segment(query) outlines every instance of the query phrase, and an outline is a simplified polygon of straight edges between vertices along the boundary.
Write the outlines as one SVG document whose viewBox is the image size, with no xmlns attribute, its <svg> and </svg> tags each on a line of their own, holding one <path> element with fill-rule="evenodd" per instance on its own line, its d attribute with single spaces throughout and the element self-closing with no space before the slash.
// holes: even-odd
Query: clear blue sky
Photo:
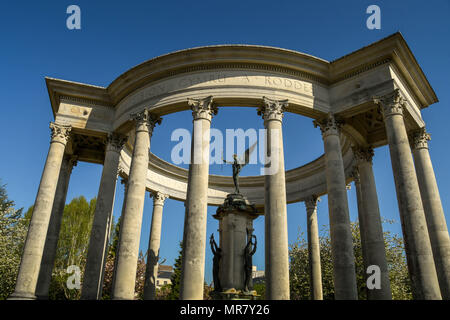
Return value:
<svg viewBox="0 0 450 320">
<path fill-rule="evenodd" d="M 445 212 L 449 212 L 450 171 L 448 164 L 450 135 L 448 125 L 450 97 L 448 76 L 450 69 L 450 4 L 449 0 L 417 1 L 372 1 L 358 0 L 336 1 L 134 1 L 17 1 L 2 2 L 0 12 L 1 48 L 0 53 L 1 87 L 0 140 L 0 179 L 6 184 L 10 197 L 20 207 L 28 208 L 34 202 L 49 144 L 48 124 L 53 118 L 44 80 L 46 76 L 105 86 L 126 70 L 146 60 L 176 50 L 205 45 L 238 43 L 268 45 L 300 51 L 328 60 L 333 60 L 398 31 L 402 33 L 441 101 L 422 112 L 432 137 L 430 150 Z M 284 122 L 286 168 L 290 169 L 311 161 L 324 153 L 319 130 L 314 128 L 310 119 L 287 113 Z M 401 232 L 389 153 L 386 147 L 375 149 L 374 168 L 382 216 L 397 221 L 395 225 L 385 227 L 395 232 Z M 164 209 L 161 245 L 161 255 L 171 265 L 178 254 L 178 243 L 182 237 L 184 214 L 184 204 L 169 199 Z M 82 194 L 89 199 L 97 195 L 102 166 L 93 164 L 79 163 L 73 171 L 67 201 Z M 190 115 L 185 113 L 168 115 L 153 136 L 151 151 L 164 159 L 170 160 L 170 134 L 174 128 L 191 128 Z M 253 109 L 229 109 L 220 110 L 213 122 L 215 128 L 262 128 L 262 121 Z M 295 241 L 299 229 L 305 232 L 305 209 L 302 203 L 288 205 L 289 242 Z M 82 15 L 81 30 L 71 31 L 66 28 L 66 8 L 72 4 L 80 5 Z M 366 7 L 375 3 L 381 7 L 381 30 L 367 30 L 366 25 Z M 145 202 L 141 250 L 146 251 L 151 219 L 152 201 L 147 195 Z M 259 269 L 264 269 L 263 241 L 264 219 L 260 218 L 254 222 L 260 246 L 253 260 Z M 319 224 L 329 224 L 326 196 L 319 205 Z M 348 193 L 352 221 L 357 219 L 355 187 Z M 118 183 L 114 217 L 119 215 L 123 198 L 123 187 Z M 216 231 L 218 224 L 212 217 L 215 207 L 208 209 L 208 235 Z M 211 282 L 211 255 L 208 247 L 206 255 L 206 281 Z M 211 166 L 211 173 L 230 174 L 231 168 Z M 259 169 L 249 166 L 243 169 L 242 175 L 253 175 Z"/>
</svg>

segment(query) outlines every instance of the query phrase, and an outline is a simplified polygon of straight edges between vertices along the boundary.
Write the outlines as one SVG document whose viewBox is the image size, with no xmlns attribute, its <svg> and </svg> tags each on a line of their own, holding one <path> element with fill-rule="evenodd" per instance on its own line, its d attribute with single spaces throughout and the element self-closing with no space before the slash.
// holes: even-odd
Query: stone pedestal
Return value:
<svg viewBox="0 0 450 320">
<path fill-rule="evenodd" d="M 225 200 L 223 205 L 219 206 L 216 213 L 213 217 L 219 221 L 220 247 L 222 254 L 219 265 L 219 275 L 220 283 L 222 288 L 221 292 L 215 292 L 216 299 L 235 299 L 237 298 L 254 299 L 257 293 L 252 291 L 252 282 L 250 281 L 249 288 L 250 292 L 244 292 L 245 282 L 244 252 L 250 236 L 253 230 L 253 220 L 258 217 L 255 207 L 243 196 L 239 194 L 229 194 Z M 247 228 L 249 232 L 247 235 Z"/>
</svg>

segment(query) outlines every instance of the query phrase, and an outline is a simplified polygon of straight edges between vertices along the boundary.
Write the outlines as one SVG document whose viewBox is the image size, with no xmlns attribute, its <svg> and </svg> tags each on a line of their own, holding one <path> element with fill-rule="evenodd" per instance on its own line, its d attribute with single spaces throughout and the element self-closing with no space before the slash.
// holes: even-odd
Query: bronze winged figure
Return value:
<svg viewBox="0 0 450 320">
<path fill-rule="evenodd" d="M 249 163 L 250 159 L 250 156 L 256 146 L 256 142 L 244 152 L 244 159 L 239 159 L 235 153 L 233 156 L 233 161 L 231 161 L 223 160 L 224 163 L 233 165 L 232 166 L 233 172 L 233 180 L 235 188 L 235 194 L 240 194 L 239 185 L 239 174 L 242 168 Z"/>
</svg>

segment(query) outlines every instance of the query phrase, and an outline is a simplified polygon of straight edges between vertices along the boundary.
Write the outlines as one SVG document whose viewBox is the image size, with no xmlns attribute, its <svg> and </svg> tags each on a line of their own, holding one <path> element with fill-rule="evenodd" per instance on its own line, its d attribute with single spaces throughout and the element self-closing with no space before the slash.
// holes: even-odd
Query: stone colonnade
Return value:
<svg viewBox="0 0 450 320">
<path fill-rule="evenodd" d="M 405 102 L 397 91 L 375 100 L 383 114 L 391 157 L 409 269 L 415 299 L 450 299 L 450 241 L 440 198 L 428 150 L 429 135 L 422 129 L 408 139 L 403 113 Z M 70 173 L 76 159 L 65 155 L 65 149 L 72 127 L 51 123 L 52 139 L 37 196 L 15 288 L 12 299 L 31 299 L 47 297 Z M 209 132 L 212 118 L 218 111 L 211 96 L 203 99 L 188 99 L 193 115 L 193 131 L 191 161 L 189 169 L 183 241 L 183 256 L 180 295 L 184 300 L 203 299 L 203 294 L 209 167 Z M 267 130 L 266 151 L 271 157 L 270 167 L 266 167 L 265 184 L 265 219 L 266 299 L 289 299 L 289 270 L 285 174 L 282 127 L 282 117 L 288 101 L 263 98 L 263 105 L 258 109 Z M 135 126 L 135 141 L 122 211 L 119 243 L 113 282 L 113 299 L 133 299 L 145 192 L 145 186 L 151 136 L 155 126 L 161 119 L 146 109 L 132 116 Z M 335 291 L 335 299 L 357 299 L 355 267 L 346 186 L 346 180 L 340 142 L 341 121 L 330 114 L 325 118 L 314 121 L 315 126 L 319 126 L 323 136 Z M 373 149 L 354 146 L 355 163 L 352 174 L 356 187 L 364 264 L 366 268 L 372 265 L 378 266 L 381 272 L 381 289 L 368 290 L 368 299 L 392 299 L 391 295 L 380 214 L 371 160 L 373 155 Z M 126 138 L 116 133 L 107 136 L 104 164 L 89 246 L 82 299 L 97 299 L 101 297 L 105 261 L 111 225 L 116 183 L 119 169 L 119 156 Z M 317 195 L 312 195 L 305 199 L 307 215 L 309 260 L 311 284 L 311 299 L 323 299 L 322 288 L 319 236 L 317 221 Z M 153 191 L 153 215 L 149 243 L 144 299 L 154 299 L 157 275 L 163 206 L 167 195 Z"/>
</svg>

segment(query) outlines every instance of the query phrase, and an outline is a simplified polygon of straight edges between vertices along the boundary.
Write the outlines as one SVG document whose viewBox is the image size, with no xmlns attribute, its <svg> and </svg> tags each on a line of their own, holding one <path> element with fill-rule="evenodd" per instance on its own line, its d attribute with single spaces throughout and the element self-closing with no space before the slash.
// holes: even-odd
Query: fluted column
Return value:
<svg viewBox="0 0 450 320">
<path fill-rule="evenodd" d="M 307 226 L 308 248 L 309 269 L 310 273 L 310 278 L 311 300 L 323 300 L 322 281 L 321 267 L 320 252 L 320 246 L 318 226 L 317 215 L 317 201 L 319 201 L 318 197 L 314 195 L 305 200 L 305 205 L 307 213 Z"/>
<path fill-rule="evenodd" d="M 358 214 L 360 226 L 361 240 L 365 272 L 370 265 L 377 265 L 380 269 L 380 289 L 367 289 L 367 295 L 369 300 L 388 300 L 392 299 L 389 276 L 382 225 L 375 182 L 372 166 L 373 149 L 369 148 L 367 149 L 355 148 L 353 150 L 356 162 L 354 174 L 358 205 Z"/>
<path fill-rule="evenodd" d="M 153 192 L 150 194 L 153 199 L 153 210 L 150 234 L 147 255 L 147 259 L 145 279 L 144 290 L 144 300 L 155 300 L 156 294 L 156 280 L 158 276 L 158 266 L 160 246 L 161 233 L 162 221 L 162 217 L 164 202 L 167 197 L 168 196 L 160 192 Z"/>
<path fill-rule="evenodd" d="M 135 140 L 125 201 L 125 209 L 121 221 L 121 227 L 120 240 L 115 280 L 113 290 L 113 299 L 120 300 L 118 299 L 130 300 L 134 299 L 135 293 L 135 285 L 141 229 L 143 211 L 145 196 L 145 186 L 147 175 L 149 156 L 150 140 L 155 124 L 161 122 L 160 118 L 152 114 L 147 109 L 131 116 L 136 123 Z"/>
<path fill-rule="evenodd" d="M 348 300 L 357 299 L 357 290 L 353 247 L 346 186 L 345 175 L 340 140 L 339 131 L 340 123 L 336 121 L 333 115 L 330 113 L 326 119 L 318 121 L 314 121 L 315 126 L 320 126 L 324 143 L 326 176 L 327 186 L 331 242 L 332 252 L 334 282 L 335 296 L 335 300 Z"/>
<path fill-rule="evenodd" d="M 56 191 L 57 185 L 65 148 L 69 138 L 71 127 L 54 123 L 50 123 L 51 133 L 51 140 L 48 154 L 39 187 L 23 251 L 14 293 L 10 297 L 10 299 L 36 299 L 35 293 L 47 233 Z"/>
<path fill-rule="evenodd" d="M 450 299 L 450 240 L 445 217 L 435 176 L 428 148 L 428 140 L 430 140 L 430 135 L 426 132 L 425 128 L 413 133 L 411 144 L 414 158 L 414 162 L 422 200 L 430 239 L 438 278 L 442 297 L 447 300 Z"/>
<path fill-rule="evenodd" d="M 409 272 L 411 278 L 412 284 L 413 295 L 415 299 L 441 299 L 436 271 L 421 197 L 404 121 L 403 111 L 406 107 L 406 102 L 397 89 L 391 93 L 382 97 L 375 99 L 375 103 L 379 105 L 383 114 L 390 153 L 399 208 Z"/>
<path fill-rule="evenodd" d="M 189 99 L 188 104 L 192 108 L 193 122 L 193 132 L 191 158 L 191 163 L 189 167 L 189 172 L 187 196 L 186 202 L 187 206 L 184 228 L 183 252 L 180 294 L 180 299 L 185 300 L 202 300 L 203 298 L 206 233 L 208 191 L 210 143 L 210 128 L 212 116 L 217 113 L 217 109 L 213 104 L 213 98 L 210 96 L 203 99 Z"/>
<path fill-rule="evenodd" d="M 102 295 L 103 278 L 105 263 L 106 263 L 108 246 L 113 216 L 113 210 L 120 155 L 123 145 L 127 138 L 119 134 L 114 133 L 108 135 L 106 142 L 106 148 L 103 169 L 98 194 L 89 244 L 81 297 L 81 299 L 88 300 L 93 300 L 100 299 Z"/>
<path fill-rule="evenodd" d="M 262 116 L 267 133 L 266 138 L 266 154 L 270 159 L 270 163 L 266 162 L 265 173 L 265 264 L 266 290 L 266 299 L 273 300 L 289 300 L 290 295 L 289 284 L 289 263 L 287 221 L 286 192 L 283 142 L 282 127 L 282 121 L 284 110 L 288 104 L 287 100 L 278 101 L 263 97 L 263 107 L 258 109 L 258 114 Z"/>
<path fill-rule="evenodd" d="M 76 156 L 70 155 L 65 155 L 62 162 L 57 186 L 47 233 L 39 275 L 36 290 L 36 295 L 38 299 L 44 300 L 48 299 L 50 284 L 56 255 L 57 245 L 59 238 L 60 229 L 65 205 L 68 188 L 70 178 L 73 167 L 77 165 Z"/>
</svg>

